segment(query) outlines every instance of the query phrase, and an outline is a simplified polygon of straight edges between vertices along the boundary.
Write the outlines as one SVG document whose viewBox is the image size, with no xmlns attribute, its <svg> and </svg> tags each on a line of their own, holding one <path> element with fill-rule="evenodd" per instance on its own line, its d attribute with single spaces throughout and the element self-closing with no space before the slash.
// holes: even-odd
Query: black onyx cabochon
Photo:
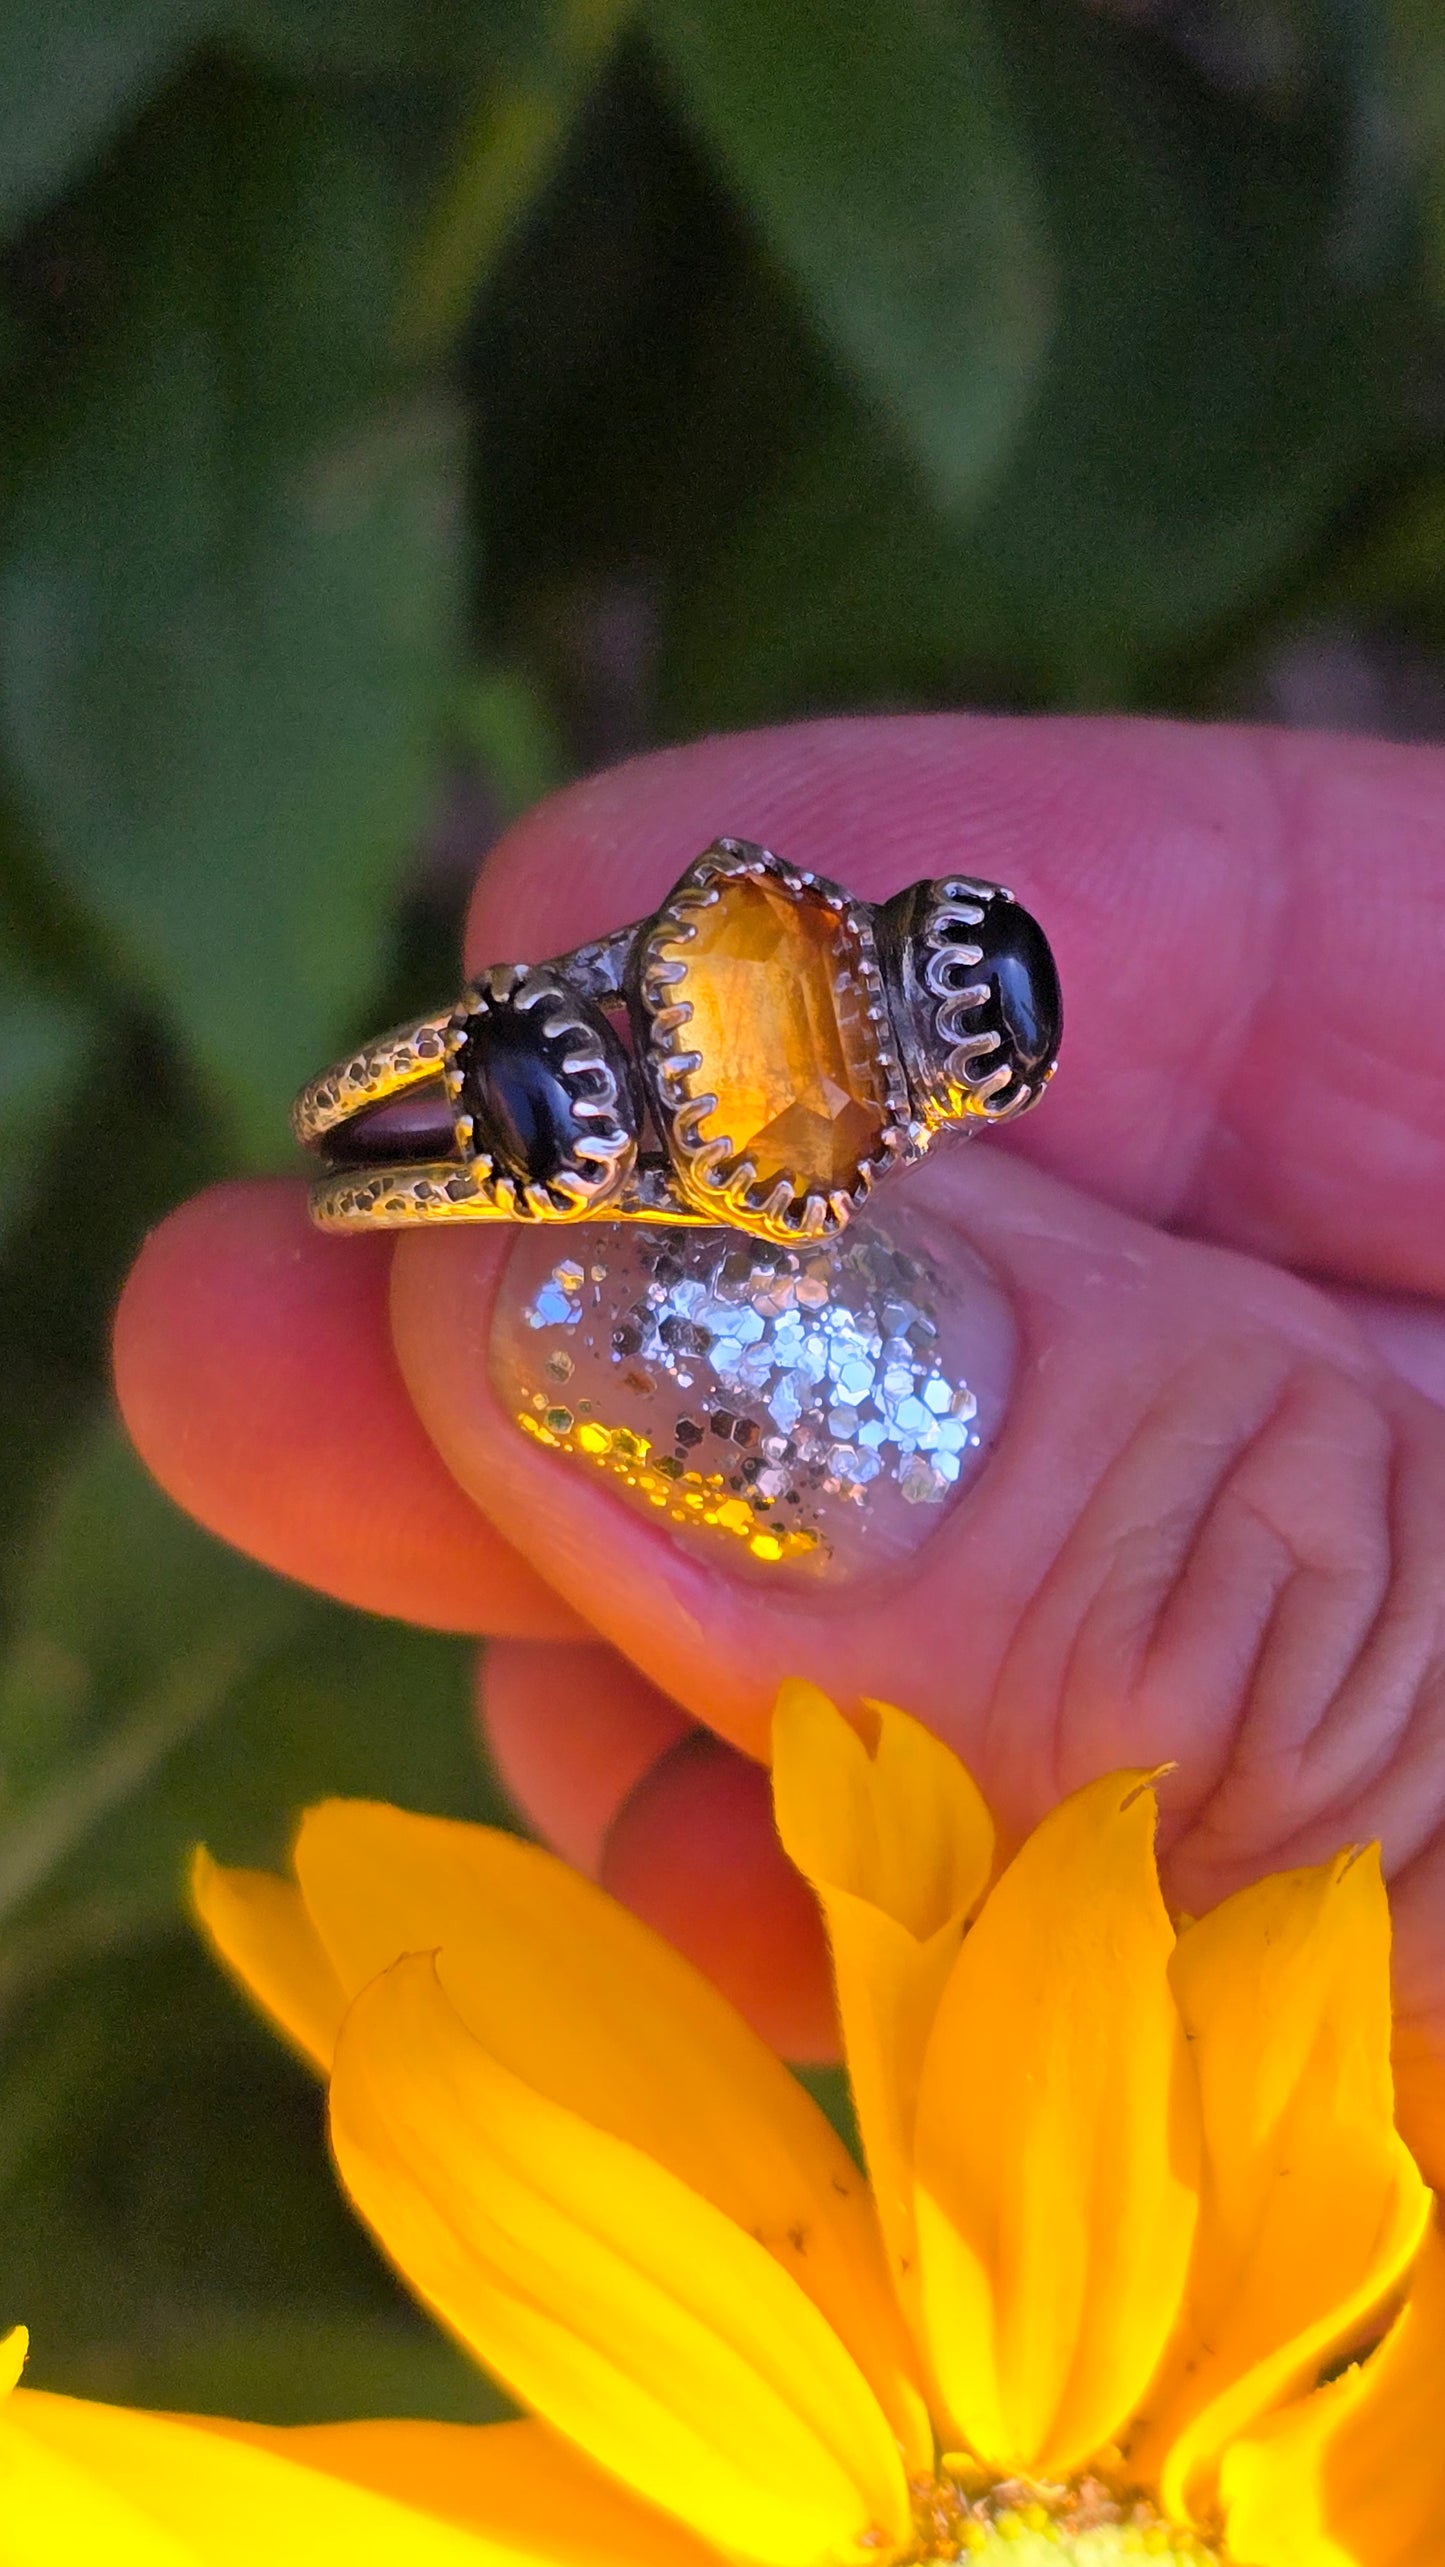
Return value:
<svg viewBox="0 0 1445 2567">
<path fill-rule="evenodd" d="M 476 1146 L 493 1156 L 510 1175 L 522 1182 L 549 1184 L 574 1160 L 576 1149 L 589 1128 L 576 1115 L 573 1097 L 552 1058 L 539 1017 L 542 1010 L 501 1007 L 473 1020 L 461 1056 L 462 1103 L 474 1120 Z"/>
<path fill-rule="evenodd" d="M 1045 1068 L 1057 1054 L 1062 1034 L 1062 1000 L 1058 973 L 1047 939 L 1031 914 L 1017 902 L 991 901 L 983 929 L 975 931 L 984 948 L 984 968 L 993 987 L 989 1013 L 1006 1042 L 1012 1065 L 1026 1079 Z M 993 1067 L 998 1055 L 983 1065 Z"/>
</svg>

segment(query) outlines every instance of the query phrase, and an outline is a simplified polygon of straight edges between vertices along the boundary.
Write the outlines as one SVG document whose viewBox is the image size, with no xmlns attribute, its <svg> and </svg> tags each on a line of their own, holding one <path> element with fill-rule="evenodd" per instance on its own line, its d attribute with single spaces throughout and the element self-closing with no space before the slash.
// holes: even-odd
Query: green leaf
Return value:
<svg viewBox="0 0 1445 2567">
<path fill-rule="evenodd" d="M 111 939 L 117 963 L 182 1032 L 248 1155 L 263 1162 L 283 1152 L 288 1095 L 349 1033 L 379 972 L 394 890 L 419 823 L 452 665 L 459 551 L 453 517 L 459 461 L 451 413 L 398 381 L 386 351 L 403 227 L 378 155 L 316 99 L 213 71 L 196 75 L 147 125 L 94 212 L 120 309 L 79 395 L 24 471 L 0 566 L 0 731 L 28 817 L 64 888 Z"/>
<path fill-rule="evenodd" d="M 319 80 L 412 81 L 433 87 L 471 88 L 485 68 L 533 30 L 541 0 L 230 0 L 226 23 L 230 39 L 272 66 Z"/>
<path fill-rule="evenodd" d="M 968 503 L 1001 463 L 1028 410 L 1051 333 L 1053 260 L 1026 149 L 1016 128 L 986 0 L 848 0 L 848 6 L 779 7 L 776 0 L 650 0 L 648 23 L 721 167 L 731 176 L 863 393 L 897 432 L 944 509 Z"/>
<path fill-rule="evenodd" d="M 0 1243 L 12 1232 L 24 1216 L 46 1150 L 64 1118 L 74 1108 L 73 1085 L 95 1039 L 95 1017 L 83 1001 L 39 984 L 0 949 Z"/>
<path fill-rule="evenodd" d="M 506 819 L 511 820 L 568 781 L 568 765 L 561 742 L 539 692 L 515 664 L 496 662 L 477 668 L 461 695 L 458 706 L 458 726 L 465 741 L 475 752 L 489 787 L 495 792 Z"/>
<path fill-rule="evenodd" d="M 119 2343 L 93 2344 L 66 2362 L 64 2386 L 71 2393 L 140 2405 L 284 2424 L 414 2416 L 442 2422 L 478 2423 L 503 2420 L 517 2411 L 501 2390 L 454 2345 L 417 2318 L 367 2309 L 337 2309 L 298 2294 L 293 2273 L 289 2289 L 248 2309 L 199 2301 L 172 2315 L 166 2326 L 127 2324 Z M 26 2377 L 36 2387 L 54 2366 L 32 2358 Z"/>
<path fill-rule="evenodd" d="M 23 2317 L 35 2328 L 34 2380 L 78 2392 L 291 2420 L 361 2411 L 479 2416 L 500 2412 L 495 2392 L 408 2304 L 339 2199 L 325 2154 L 317 2089 L 206 1957 L 182 1913 L 185 1861 L 199 1838 L 227 1859 L 281 1866 L 299 1808 L 330 1793 L 380 1796 L 456 1815 L 507 1821 L 475 1754 L 466 1645 L 334 1607 L 259 1570 L 198 1530 L 161 1496 L 108 1424 L 82 1439 L 55 1488 L 23 1572 L 0 1681 L 0 2321 Z"/>
<path fill-rule="evenodd" d="M 332 1792 L 372 1795 L 461 1815 L 502 1815 L 488 1793 L 472 1737 L 464 1645 L 397 1625 L 375 1623 L 277 1580 L 201 1532 L 156 1490 L 112 1428 L 82 1441 L 39 1528 L 0 1678 L 0 2006 L 92 1954 L 128 1945 L 178 1916 L 187 1855 L 204 1838 L 226 1859 L 280 1863 L 299 1809 Z"/>
<path fill-rule="evenodd" d="M 552 174 L 593 81 L 636 12 L 636 0 L 546 0 L 510 62 L 487 83 L 464 131 L 429 222 L 402 313 L 404 343 L 419 353 L 439 353 L 447 347 L 473 310 L 475 300 L 524 214 Z"/>
<path fill-rule="evenodd" d="M 845 2065 L 832 2064 L 795 2066 L 793 2073 L 819 2106 L 861 2167 L 864 2159 L 852 2092 Z"/>
<path fill-rule="evenodd" d="M 146 1231 L 185 1196 L 226 1171 L 201 1100 L 170 1054 L 60 934 L 51 937 L 14 893 L 13 844 L 6 838 L 0 868 L 0 900 L 15 949 L 46 998 L 75 1012 L 83 1008 L 90 1027 L 77 1066 L 47 1101 L 44 1146 L 32 1136 L 20 1190 L 0 1222 L 0 1631 L 17 1587 L 28 1575 L 31 1530 L 48 1504 L 55 1468 L 74 1445 L 77 1424 L 104 1398 L 111 1323 L 122 1280 Z"/>
<path fill-rule="evenodd" d="M 0 235 L 11 231 L 70 186 L 94 152 L 170 73 L 218 14 L 219 0 L 8 0 L 0 13 Z"/>
<path fill-rule="evenodd" d="M 371 2413 L 481 2420 L 506 2410 L 498 2392 L 403 2293 L 342 2199 L 326 2155 L 320 2087 L 241 2000 L 195 1940 L 168 1934 L 142 1950 L 91 1959 L 9 2018 L 0 2063 L 0 2328 L 21 2319 L 31 2326 L 30 2384 L 87 2396 L 287 2423 Z"/>
<path fill-rule="evenodd" d="M 1395 76 L 1397 112 L 1409 132 L 1419 161 L 1428 248 L 1437 297 L 1445 301 L 1445 19 L 1436 0 L 1382 0 L 1391 44 L 1391 61 Z"/>
<path fill-rule="evenodd" d="M 1196 646 L 1269 596 L 1402 438 L 1403 345 L 1420 321 L 1409 296 L 1409 227 L 1364 181 L 1357 100 L 1321 74 L 1289 113 L 1215 90 L 1162 48 L 1059 0 L 995 0 L 995 14 L 1061 246 L 1060 316 L 1038 397 L 1004 471 L 964 524 L 943 521 L 903 450 L 840 382 L 801 352 L 790 449 L 750 509 L 694 564 L 679 596 L 669 649 L 669 715 L 679 728 L 881 701 L 951 702 L 976 689 L 1009 701 L 1126 702 L 1164 654 Z"/>
</svg>

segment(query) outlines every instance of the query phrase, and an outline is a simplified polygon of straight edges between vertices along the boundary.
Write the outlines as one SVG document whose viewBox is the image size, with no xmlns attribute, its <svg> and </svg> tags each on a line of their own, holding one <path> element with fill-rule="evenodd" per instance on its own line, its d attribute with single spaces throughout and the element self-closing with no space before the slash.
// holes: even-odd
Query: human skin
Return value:
<svg viewBox="0 0 1445 2567">
<path fill-rule="evenodd" d="M 1113 1764 L 1162 1765 L 1166 1883 L 1194 1911 L 1255 1876 L 1379 1836 L 1393 1887 L 1401 2056 L 1418 2128 L 1432 2058 L 1445 2084 L 1445 753 L 1359 741 L 1130 722 L 914 717 L 822 723 L 661 752 L 569 790 L 522 820 L 487 859 L 468 924 L 467 962 L 548 955 L 650 910 L 696 851 L 721 831 L 756 838 L 870 898 L 957 866 L 1009 883 L 1047 925 L 1066 990 L 1064 1064 L 1043 1107 L 1015 1130 L 936 1156 L 883 1188 L 986 1259 L 1011 1298 L 1021 1346 L 1013 1397 L 992 1455 L 906 1565 L 827 1589 L 743 1579 L 622 1505 L 602 1478 L 521 1438 L 490 1383 L 484 1342 L 509 1243 L 486 1229 L 339 1242 L 309 1232 L 300 1184 L 222 1186 L 179 1210 L 143 1249 L 117 1319 L 116 1380 L 131 1434 L 157 1477 L 206 1524 L 264 1559 L 359 1605 L 493 1638 L 481 1693 L 494 1753 L 537 1828 L 690 1947 L 788 2048 L 818 2051 L 828 2038 L 815 1922 L 772 1843 L 759 1758 L 777 1681 L 806 1673 L 841 1699 L 885 1695 L 925 1718 L 964 1755 L 1014 1839 L 1061 1793 Z"/>
</svg>

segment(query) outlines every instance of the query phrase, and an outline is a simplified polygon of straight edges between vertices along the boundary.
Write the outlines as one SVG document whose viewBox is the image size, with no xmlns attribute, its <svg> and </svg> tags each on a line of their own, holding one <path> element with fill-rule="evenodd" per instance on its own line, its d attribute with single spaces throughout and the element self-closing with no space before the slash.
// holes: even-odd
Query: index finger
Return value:
<svg viewBox="0 0 1445 2567">
<path fill-rule="evenodd" d="M 870 898 L 960 866 L 1006 883 L 1040 916 L 1059 957 L 1066 1007 L 1065 1067 L 1043 1112 L 1019 1128 L 1015 1145 L 1068 1179 L 1144 1217 L 1330 1277 L 1417 1293 L 1445 1292 L 1445 751 L 1319 736 L 1122 720 L 912 716 L 829 721 L 707 741 L 639 759 L 551 799 L 510 832 L 483 873 L 469 926 L 468 963 L 548 956 L 649 912 L 699 849 L 721 833 L 752 838 Z"/>
</svg>

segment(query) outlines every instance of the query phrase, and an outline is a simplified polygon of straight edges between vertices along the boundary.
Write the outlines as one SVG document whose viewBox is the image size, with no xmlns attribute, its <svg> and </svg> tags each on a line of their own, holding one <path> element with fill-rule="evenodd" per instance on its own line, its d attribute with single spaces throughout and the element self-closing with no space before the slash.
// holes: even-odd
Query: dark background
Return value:
<svg viewBox="0 0 1445 2567">
<path fill-rule="evenodd" d="M 230 0 L 4 0 L 0 42 L 0 2321 L 29 2320 L 39 2382 L 260 2415 L 487 2411 L 488 2391 L 401 2301 L 333 2194 L 312 2088 L 213 1973 L 182 1921 L 178 1880 L 196 1836 L 230 1858 L 278 1860 L 296 1806 L 335 1788 L 483 1815 L 497 1806 L 470 1746 L 462 1645 L 362 1620 L 248 1568 L 181 1522 L 127 1460 L 106 1414 L 104 1332 L 121 1273 L 148 1221 L 209 1176 L 286 1163 L 289 1093 L 352 1036 L 448 995 L 464 884 L 505 817 L 567 774 L 661 738 L 822 710 L 975 704 L 1225 713 L 1427 735 L 1445 729 L 1445 9 L 1432 0 Z"/>
</svg>

